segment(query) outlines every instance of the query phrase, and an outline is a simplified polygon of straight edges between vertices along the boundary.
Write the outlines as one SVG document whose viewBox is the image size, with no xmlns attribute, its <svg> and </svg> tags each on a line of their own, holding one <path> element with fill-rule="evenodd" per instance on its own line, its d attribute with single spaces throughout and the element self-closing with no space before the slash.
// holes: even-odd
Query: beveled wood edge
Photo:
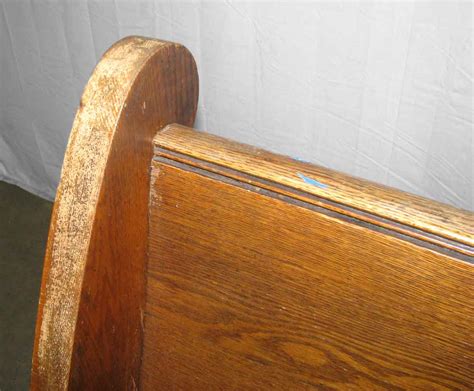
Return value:
<svg viewBox="0 0 474 391">
<path fill-rule="evenodd" d="M 187 52 L 194 65 L 194 72 L 191 76 L 196 83 L 190 90 L 193 95 L 194 106 L 190 115 L 182 122 L 190 126 L 194 122 L 197 106 L 197 71 L 191 54 L 182 46 L 174 43 L 141 37 L 133 36 L 122 39 L 109 48 L 95 68 L 85 88 L 75 117 L 66 151 L 59 184 L 53 209 L 48 238 L 39 302 L 32 362 L 30 389 L 64 390 L 69 388 L 72 353 L 82 284 L 94 222 L 100 207 L 98 203 L 109 159 L 114 152 L 111 148 L 116 138 L 116 131 L 120 119 L 127 114 L 127 101 L 132 94 L 136 95 L 142 93 L 133 90 L 134 83 L 154 57 L 159 57 L 165 48 L 179 48 Z M 146 158 L 142 169 L 147 172 L 150 160 Z M 132 129 L 150 133 L 157 129 Z M 156 121 L 161 127 L 168 122 Z M 149 183 L 143 183 L 147 194 Z M 151 144 L 149 149 L 149 159 L 152 155 Z M 171 100 L 180 98 L 170 94 Z M 141 303 L 137 303 L 137 311 L 141 309 Z M 144 141 L 137 137 L 137 143 Z M 146 234 L 143 240 L 147 241 Z"/>
<path fill-rule="evenodd" d="M 155 155 L 163 154 L 176 160 L 175 154 L 185 156 L 188 164 L 193 159 L 233 170 L 270 183 L 282 185 L 298 192 L 295 196 L 308 201 L 304 195 L 308 195 L 320 206 L 327 207 L 363 220 L 369 219 L 372 223 L 440 245 L 470 256 L 474 256 L 474 213 L 460 209 L 395 189 L 328 169 L 269 152 L 176 124 L 170 124 L 154 137 Z"/>
</svg>

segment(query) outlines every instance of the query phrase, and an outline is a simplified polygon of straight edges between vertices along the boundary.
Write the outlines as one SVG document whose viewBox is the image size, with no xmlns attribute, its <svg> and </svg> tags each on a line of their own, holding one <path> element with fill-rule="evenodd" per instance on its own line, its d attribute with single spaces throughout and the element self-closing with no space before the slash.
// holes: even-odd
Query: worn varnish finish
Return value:
<svg viewBox="0 0 474 391">
<path fill-rule="evenodd" d="M 297 161 L 287 157 L 275 154 L 250 146 L 237 143 L 215 136 L 177 125 L 170 125 L 156 136 L 155 145 L 159 148 L 181 154 L 180 159 L 193 165 L 186 156 L 200 159 L 200 166 L 204 162 L 209 162 L 284 186 L 301 191 L 306 194 L 291 194 L 309 202 L 321 204 L 309 195 L 332 201 L 338 205 L 325 204 L 322 206 L 359 218 L 364 218 L 357 211 L 367 212 L 375 216 L 365 218 L 372 223 L 397 229 L 396 225 L 378 221 L 374 217 L 379 216 L 402 225 L 398 225 L 398 229 L 408 234 L 433 242 L 440 243 L 440 237 L 457 243 L 451 243 L 450 247 L 472 256 L 474 243 L 474 213 L 456 208 L 371 182 L 346 175 L 336 171 Z M 298 173 L 302 173 L 311 179 L 316 180 L 323 186 L 319 187 L 304 182 Z M 406 230 L 410 227 L 421 230 L 439 237 L 430 239 L 427 235 Z M 271 183 L 263 184 L 259 184 L 278 192 L 284 191 Z M 341 208 L 343 205 L 357 210 L 349 212 Z M 225 174 L 222 170 L 206 166 L 206 168 Z"/>
<path fill-rule="evenodd" d="M 191 54 L 182 46 L 172 43 L 130 36 L 120 41 L 108 50 L 95 69 L 85 89 L 73 124 L 51 222 L 41 290 L 32 369 L 32 389 L 54 390 L 65 389 L 135 389 L 138 383 L 142 338 L 146 250 L 147 246 L 147 216 L 149 181 L 149 164 L 152 154 L 152 137 L 160 127 L 172 122 L 192 125 L 197 105 L 198 83 L 196 68 Z"/>
<path fill-rule="evenodd" d="M 474 268 L 471 264 L 378 231 L 314 211 L 312 204 L 247 184 L 245 177 L 238 181 L 165 158 L 160 149 L 152 166 L 148 278 L 144 346 L 141 380 L 142 389 L 210 390 L 215 389 L 381 389 L 472 390 L 474 386 Z M 229 162 L 228 149 L 217 144 L 214 159 Z M 192 146 L 196 139 L 181 134 L 182 149 Z M 260 157 L 249 153 L 250 166 Z M 164 135 L 157 138 L 159 145 L 163 144 Z M 187 151 L 194 155 L 198 148 Z"/>
</svg>

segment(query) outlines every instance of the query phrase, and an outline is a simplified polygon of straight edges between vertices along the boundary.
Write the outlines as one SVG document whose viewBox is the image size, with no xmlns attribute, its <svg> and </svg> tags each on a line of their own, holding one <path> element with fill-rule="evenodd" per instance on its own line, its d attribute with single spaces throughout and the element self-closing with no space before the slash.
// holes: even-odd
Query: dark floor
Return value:
<svg viewBox="0 0 474 391">
<path fill-rule="evenodd" d="M 17 187 L 0 181 L 0 391 L 17 390 L 28 390 L 34 330 L 44 254 L 52 203 L 35 196 Z"/>
</svg>

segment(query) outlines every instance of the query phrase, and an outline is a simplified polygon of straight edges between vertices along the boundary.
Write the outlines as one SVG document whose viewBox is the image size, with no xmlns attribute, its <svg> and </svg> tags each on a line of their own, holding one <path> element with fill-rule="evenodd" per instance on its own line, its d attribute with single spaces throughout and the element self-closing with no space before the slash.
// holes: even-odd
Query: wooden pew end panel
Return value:
<svg viewBox="0 0 474 391">
<path fill-rule="evenodd" d="M 157 130 L 169 123 L 175 122 L 191 126 L 195 117 L 198 95 L 198 78 L 194 59 L 187 49 L 178 44 L 139 37 L 128 37 L 114 44 L 104 55 L 96 67 L 84 91 L 73 125 L 64 161 L 61 178 L 53 210 L 44 267 L 35 338 L 31 385 L 32 389 L 133 389 L 138 385 L 142 339 L 148 223 L 149 166 L 152 155 L 152 139 Z"/>
</svg>

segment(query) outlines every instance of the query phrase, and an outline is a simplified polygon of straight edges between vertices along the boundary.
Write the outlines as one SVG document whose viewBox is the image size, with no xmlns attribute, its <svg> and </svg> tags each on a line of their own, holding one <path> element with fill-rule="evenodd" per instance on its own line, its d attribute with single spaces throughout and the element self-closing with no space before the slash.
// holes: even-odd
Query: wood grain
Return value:
<svg viewBox="0 0 474 391">
<path fill-rule="evenodd" d="M 40 298 L 34 350 L 31 388 L 46 390 L 83 389 L 137 389 L 141 352 L 147 242 L 147 218 L 149 179 L 148 167 L 152 154 L 152 138 L 158 129 L 171 122 L 193 125 L 197 105 L 198 81 L 194 60 L 185 47 L 172 43 L 138 37 L 128 37 L 118 42 L 107 51 L 95 69 L 85 89 L 73 124 L 51 221 Z"/>
<path fill-rule="evenodd" d="M 202 168 L 202 162 L 207 162 L 253 176 L 267 181 L 267 187 L 273 191 L 282 192 L 281 185 L 300 191 L 299 195 L 292 191 L 292 196 L 361 219 L 365 219 L 361 212 L 380 217 L 386 221 L 365 217 L 370 223 L 381 225 L 438 244 L 442 244 L 441 237 L 454 242 L 449 245 L 445 240 L 446 246 L 471 256 L 474 256 L 474 213 L 456 208 L 368 181 L 352 177 L 336 171 L 320 167 L 275 154 L 250 146 L 234 142 L 209 134 L 178 125 L 170 125 L 164 131 L 157 134 L 154 140 L 155 147 L 161 149 L 160 154 L 166 155 L 166 151 L 180 154 L 181 158 L 188 156 L 199 160 Z M 299 174 L 303 175 L 318 182 L 320 186 L 306 183 Z M 321 200 L 330 200 L 332 204 L 319 202 L 315 197 Z M 424 232 L 415 232 L 407 227 L 412 227 Z M 184 158 L 187 165 L 196 163 Z M 217 170 L 220 174 L 228 175 L 221 170 Z M 252 180 L 242 179 L 252 184 Z M 205 166 L 209 171 L 213 167 Z M 178 157 L 170 155 L 174 160 Z M 266 186 L 260 182 L 258 186 Z"/>
<path fill-rule="evenodd" d="M 248 184 L 244 178 L 240 181 L 164 159 L 153 162 L 151 177 L 149 259 L 141 388 L 145 390 L 300 389 L 379 389 L 472 390 L 474 386 L 474 265 L 378 231 L 314 211 L 313 205 Z M 230 147 L 214 145 L 214 160 L 233 163 L 227 156 Z M 259 158 L 265 168 L 269 155 L 249 153 L 246 157 L 251 167 Z M 201 149 L 194 142 L 178 148 L 195 153 Z M 157 137 L 161 144 L 167 139 L 170 144 L 179 138 L 168 137 Z M 277 172 L 285 180 L 285 171 Z"/>
</svg>

